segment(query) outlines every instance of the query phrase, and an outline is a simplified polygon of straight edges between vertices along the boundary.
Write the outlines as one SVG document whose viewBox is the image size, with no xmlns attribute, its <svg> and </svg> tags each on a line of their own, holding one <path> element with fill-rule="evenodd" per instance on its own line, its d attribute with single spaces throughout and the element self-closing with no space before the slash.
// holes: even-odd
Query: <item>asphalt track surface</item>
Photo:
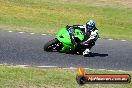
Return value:
<svg viewBox="0 0 132 88">
<path fill-rule="evenodd" d="M 132 70 L 132 42 L 130 41 L 111 40 L 99 39 L 96 43 L 96 44 L 91 51 L 93 52 L 93 56 L 91 57 L 85 57 L 81 55 L 77 55 L 69 54 L 54 52 L 49 52 L 43 51 L 43 47 L 45 43 L 54 38 L 54 36 L 48 35 L 31 34 L 27 33 L 23 33 L 13 32 L 9 33 L 9 32 L 0 31 L 0 64 L 4 64 L 4 63 L 8 64 L 19 65 L 23 65 L 42 66 L 50 66 L 69 67 L 75 67 L 82 66 L 87 68 L 96 69 L 100 69 L 119 70 Z"/>
</svg>

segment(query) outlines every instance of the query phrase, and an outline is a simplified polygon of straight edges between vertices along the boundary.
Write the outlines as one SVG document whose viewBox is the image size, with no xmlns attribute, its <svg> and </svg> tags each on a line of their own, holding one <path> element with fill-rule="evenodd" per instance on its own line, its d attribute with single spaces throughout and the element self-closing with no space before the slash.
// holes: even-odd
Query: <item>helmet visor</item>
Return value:
<svg viewBox="0 0 132 88">
<path fill-rule="evenodd" d="M 89 30 L 93 29 L 93 26 L 87 25 L 87 29 L 91 29 Z"/>
</svg>

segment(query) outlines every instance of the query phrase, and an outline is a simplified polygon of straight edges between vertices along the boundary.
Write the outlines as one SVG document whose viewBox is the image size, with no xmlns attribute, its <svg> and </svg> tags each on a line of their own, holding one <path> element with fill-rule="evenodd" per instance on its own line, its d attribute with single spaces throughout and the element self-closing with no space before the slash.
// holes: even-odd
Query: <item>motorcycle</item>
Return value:
<svg viewBox="0 0 132 88">
<path fill-rule="evenodd" d="M 83 50 L 84 52 L 84 47 L 78 46 L 76 46 L 76 45 L 72 43 L 70 34 L 69 29 L 69 28 L 73 26 L 68 26 L 64 28 L 61 28 L 57 35 L 55 39 L 51 40 L 44 45 L 44 51 L 53 52 L 54 51 L 68 53 L 73 53 L 73 52 L 77 54 L 82 54 Z M 84 35 L 82 31 L 78 28 L 74 28 L 74 38 L 76 42 L 82 42 L 84 39 Z"/>
</svg>

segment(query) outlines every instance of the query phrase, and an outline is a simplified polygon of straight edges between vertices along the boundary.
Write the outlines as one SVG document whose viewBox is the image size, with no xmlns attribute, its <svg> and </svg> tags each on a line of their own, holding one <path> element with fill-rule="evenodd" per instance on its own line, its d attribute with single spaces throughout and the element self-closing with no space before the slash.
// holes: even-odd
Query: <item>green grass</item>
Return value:
<svg viewBox="0 0 132 88">
<path fill-rule="evenodd" d="M 131 88 L 132 84 L 132 83 L 126 84 L 87 84 L 82 86 L 78 85 L 75 79 L 76 77 L 77 71 L 75 70 L 65 70 L 54 68 L 49 69 L 31 68 L 26 68 L 14 67 L 0 66 L 0 88 Z M 130 74 L 132 77 L 132 72 L 118 72 L 98 70 L 87 70 L 87 73 L 90 74 L 105 74 L 109 73 L 114 74 Z"/>
<path fill-rule="evenodd" d="M 132 1 L 130 0 L 125 1 L 117 0 L 116 1 L 112 0 L 111 2 L 107 0 L 81 0 L 81 3 L 80 0 L 0 0 L 0 29 L 3 30 L 23 31 L 28 32 L 55 34 L 58 32 L 59 28 L 64 27 L 67 25 L 80 24 L 85 24 L 88 20 L 92 19 L 95 20 L 100 32 L 100 37 L 105 38 L 124 39 L 131 40 L 132 38 L 132 11 Z"/>
</svg>

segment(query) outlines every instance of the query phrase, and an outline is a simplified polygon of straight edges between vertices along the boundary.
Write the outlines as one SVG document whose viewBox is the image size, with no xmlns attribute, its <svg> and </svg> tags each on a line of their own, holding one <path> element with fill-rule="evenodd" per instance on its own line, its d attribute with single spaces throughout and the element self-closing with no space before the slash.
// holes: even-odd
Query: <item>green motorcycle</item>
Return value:
<svg viewBox="0 0 132 88">
<path fill-rule="evenodd" d="M 83 50 L 85 50 L 81 47 L 79 47 L 72 43 L 70 34 L 67 27 L 63 28 L 61 28 L 56 37 L 56 38 L 48 42 L 44 45 L 44 50 L 50 52 L 55 51 L 67 53 L 71 53 L 75 52 L 82 53 Z M 74 28 L 74 38 L 76 42 L 82 42 L 84 39 L 84 35 L 82 31 L 80 29 L 76 28 L 75 30 Z"/>
</svg>

